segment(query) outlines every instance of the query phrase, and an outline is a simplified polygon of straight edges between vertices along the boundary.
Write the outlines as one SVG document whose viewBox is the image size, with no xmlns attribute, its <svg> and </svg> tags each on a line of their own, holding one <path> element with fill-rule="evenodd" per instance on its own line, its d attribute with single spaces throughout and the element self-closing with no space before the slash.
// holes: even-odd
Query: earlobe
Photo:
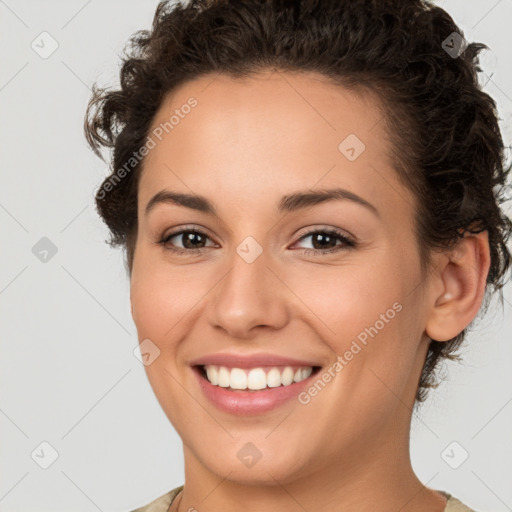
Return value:
<svg viewBox="0 0 512 512">
<path fill-rule="evenodd" d="M 442 266 L 439 270 L 437 279 L 441 279 L 440 286 L 436 288 L 442 290 L 432 297 L 432 305 L 425 331 L 430 338 L 437 341 L 447 341 L 458 335 L 476 316 L 483 300 L 490 263 L 490 254 L 487 230 L 477 234 L 467 234 L 457 245 L 454 249 L 445 253 L 447 257 L 442 260 Z"/>
</svg>

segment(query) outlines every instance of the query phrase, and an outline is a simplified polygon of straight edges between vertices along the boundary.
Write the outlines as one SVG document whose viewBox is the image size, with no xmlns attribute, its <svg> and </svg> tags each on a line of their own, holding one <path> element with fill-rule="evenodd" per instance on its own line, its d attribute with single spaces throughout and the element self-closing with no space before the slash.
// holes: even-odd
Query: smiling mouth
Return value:
<svg viewBox="0 0 512 512">
<path fill-rule="evenodd" d="M 230 367 L 219 365 L 198 365 L 193 367 L 200 375 L 204 379 L 214 386 L 220 387 L 230 391 L 251 391 L 255 392 L 274 388 L 287 387 L 300 382 L 319 372 L 321 368 L 320 366 L 265 366 L 250 368 L 244 368 Z"/>
</svg>

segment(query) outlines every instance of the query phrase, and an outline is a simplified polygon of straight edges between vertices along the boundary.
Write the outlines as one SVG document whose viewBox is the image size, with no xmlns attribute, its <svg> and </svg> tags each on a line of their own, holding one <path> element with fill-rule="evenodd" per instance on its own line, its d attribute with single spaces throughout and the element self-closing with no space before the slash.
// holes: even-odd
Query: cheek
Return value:
<svg viewBox="0 0 512 512">
<path fill-rule="evenodd" d="M 380 316 L 390 310 L 387 315 L 394 318 L 396 312 L 393 308 L 393 304 L 400 300 L 400 287 L 396 280 L 391 282 L 386 277 L 390 273 L 382 271 L 382 265 L 380 272 L 371 272 L 370 267 L 354 263 L 328 269 L 320 269 L 316 272 L 310 270 L 306 280 L 303 274 L 290 274 L 287 279 L 291 289 L 313 314 L 317 321 L 319 327 L 323 324 L 319 332 L 325 333 L 325 338 L 330 340 L 341 349 L 350 340 L 378 321 L 380 326 Z"/>
<path fill-rule="evenodd" d="M 203 294 L 178 271 L 164 271 L 157 265 L 139 260 L 133 267 L 130 293 L 133 310 L 133 318 L 140 342 L 148 339 L 158 347 L 159 354 L 154 361 L 143 367 L 155 395 L 166 415 L 178 432 L 184 432 L 179 418 L 186 418 L 188 414 L 187 409 L 190 405 L 189 397 L 183 394 L 182 387 L 187 385 L 177 363 L 177 353 L 180 339 L 185 338 L 187 331 L 187 313 L 191 314 L 191 309 L 199 300 Z"/>
<path fill-rule="evenodd" d="M 416 355 L 419 338 L 419 300 L 412 291 L 418 278 L 409 264 L 392 257 L 382 259 L 376 269 L 369 265 L 347 265 L 316 273 L 310 272 L 307 280 L 289 274 L 287 281 L 296 294 L 307 306 L 311 327 L 331 349 L 333 362 L 338 355 L 343 357 L 343 378 L 337 380 L 350 390 L 352 383 L 367 379 L 373 380 L 377 378 L 368 369 L 372 369 L 392 387 L 398 388 L 407 377 Z"/>
<path fill-rule="evenodd" d="M 133 318 L 140 336 L 149 337 L 161 340 L 170 339 L 172 330 L 178 328 L 179 324 L 201 299 L 205 292 L 201 285 L 202 281 L 195 273 L 191 273 L 181 268 L 171 268 L 160 263 L 139 258 L 134 264 L 131 281 L 130 292 Z"/>
</svg>

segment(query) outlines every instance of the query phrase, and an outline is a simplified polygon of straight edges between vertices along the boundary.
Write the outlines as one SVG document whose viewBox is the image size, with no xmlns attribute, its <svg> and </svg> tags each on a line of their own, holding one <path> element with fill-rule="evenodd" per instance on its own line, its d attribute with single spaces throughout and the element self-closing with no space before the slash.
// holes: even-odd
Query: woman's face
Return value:
<svg viewBox="0 0 512 512">
<path fill-rule="evenodd" d="M 146 357 L 146 374 L 162 407 L 184 442 L 186 468 L 212 472 L 242 482 L 287 482 L 337 464 L 339 470 L 355 471 L 367 457 L 375 463 L 408 445 L 408 427 L 418 381 L 427 348 L 425 290 L 413 228 L 414 198 L 399 182 L 392 165 L 385 122 L 374 100 L 326 83 L 318 74 L 273 73 L 242 79 L 209 75 L 185 84 L 165 100 L 155 117 L 150 133 L 152 140 L 138 189 L 138 232 L 131 279 L 132 313 Z M 198 365 L 209 363 L 218 371 L 208 370 L 216 385 L 207 382 Z M 342 191 L 321 197 L 315 194 L 336 189 Z M 240 390 L 248 384 L 261 390 Z M 169 194 L 182 194 L 174 201 Z"/>
</svg>

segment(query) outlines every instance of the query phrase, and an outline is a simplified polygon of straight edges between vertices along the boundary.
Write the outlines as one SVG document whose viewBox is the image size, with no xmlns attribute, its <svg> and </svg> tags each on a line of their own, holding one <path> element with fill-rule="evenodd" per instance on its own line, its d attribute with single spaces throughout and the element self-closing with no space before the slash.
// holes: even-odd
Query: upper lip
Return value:
<svg viewBox="0 0 512 512">
<path fill-rule="evenodd" d="M 296 359 L 268 353 L 262 353 L 247 355 L 224 353 L 214 353 L 216 354 L 205 355 L 190 362 L 191 366 L 217 365 L 221 366 L 241 368 L 249 368 L 265 366 L 292 366 L 309 367 L 322 366 L 317 363 L 310 361 Z"/>
</svg>

